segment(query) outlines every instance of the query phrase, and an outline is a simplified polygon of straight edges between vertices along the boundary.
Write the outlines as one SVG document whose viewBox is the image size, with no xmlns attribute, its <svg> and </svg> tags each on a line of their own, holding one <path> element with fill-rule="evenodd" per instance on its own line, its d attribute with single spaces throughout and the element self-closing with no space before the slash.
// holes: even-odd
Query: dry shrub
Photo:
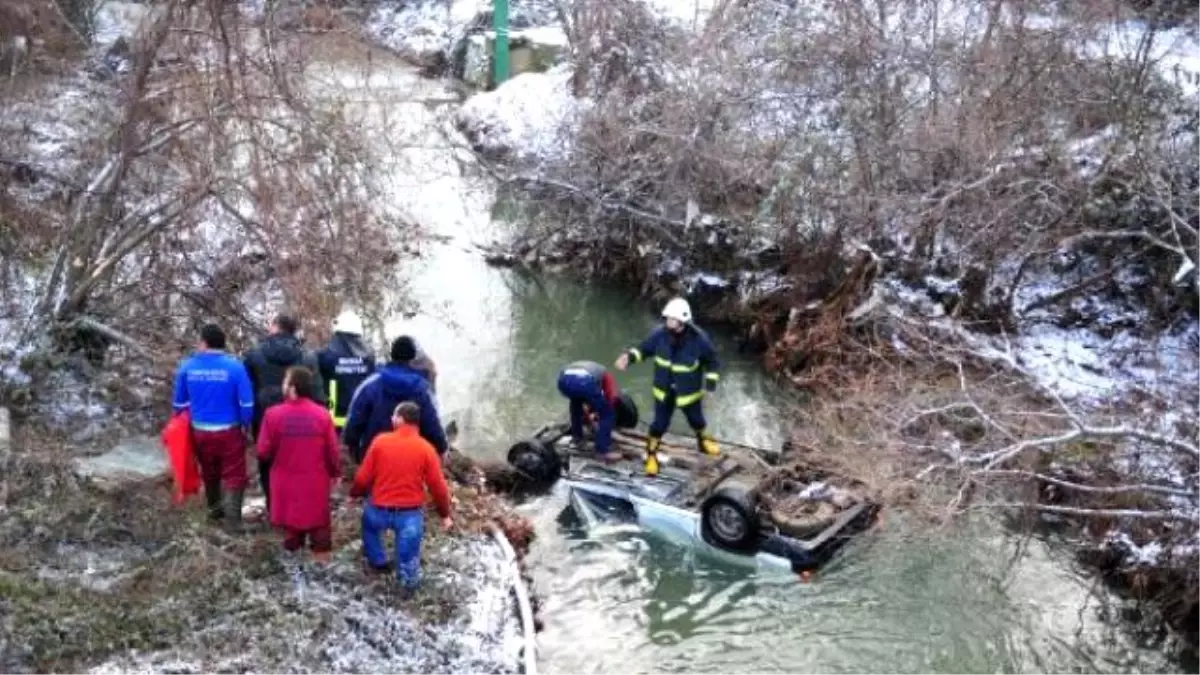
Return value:
<svg viewBox="0 0 1200 675">
<path fill-rule="evenodd" d="M 942 473 L 922 475 L 922 471 L 943 458 L 941 446 L 953 446 L 965 452 L 995 444 L 998 434 L 966 411 L 956 406 L 963 399 L 957 370 L 949 364 L 905 359 L 870 359 L 870 365 L 840 379 L 837 390 L 828 390 L 797 410 L 793 443 L 807 461 L 865 481 L 884 503 L 941 523 L 954 514 L 947 507 L 961 485 Z M 990 409 L 1027 410 L 1032 403 L 1032 393 L 1018 378 L 993 374 L 975 400 Z M 1035 416 L 1015 418 L 1021 432 L 1029 434 L 1046 431 L 1046 424 Z M 920 411 L 946 409 L 939 414 L 923 416 Z"/>
<path fill-rule="evenodd" d="M 272 13 L 259 25 L 250 23 L 235 4 L 174 1 L 155 5 L 131 43 L 127 68 L 54 160 L 62 169 L 41 166 L 29 128 L 3 129 L 0 148 L 29 163 L 39 175 L 56 177 L 67 197 L 61 201 L 29 187 L 5 196 L 37 214 L 18 227 L 46 232 L 46 248 L 28 253 L 40 263 L 39 286 L 24 340 L 35 342 L 53 334 L 59 348 L 103 350 L 114 344 L 143 359 L 174 358 L 192 339 L 179 339 L 204 320 L 222 320 L 235 343 L 246 344 L 264 326 L 264 315 L 286 306 L 313 326 L 324 326 L 345 302 L 378 312 L 397 257 L 392 241 L 418 237 L 418 229 L 386 212 L 379 201 L 380 160 L 342 98 L 315 95 L 306 77 L 310 54 L 299 38 L 277 30 Z"/>
<path fill-rule="evenodd" d="M 0 5 L 0 78 L 6 79 L 11 75 L 28 73 L 31 65 L 40 70 L 52 65 L 60 65 L 63 60 L 79 54 L 86 46 L 86 38 L 73 24 L 57 0 L 8 0 Z M 23 47 L 18 47 L 17 40 L 22 41 Z"/>
<path fill-rule="evenodd" d="M 1043 3 L 1015 0 L 981 3 L 922 0 L 896 5 L 840 0 L 822 9 L 769 1 L 718 3 L 704 29 L 694 34 L 664 25 L 637 1 L 569 3 L 576 93 L 592 100 L 574 135 L 571 155 L 519 180 L 553 215 L 529 240 L 586 254 L 593 272 L 648 279 L 659 262 L 682 259 L 686 268 L 722 272 L 781 269 L 793 291 L 775 317 L 827 295 L 827 275 L 849 268 L 842 243 L 869 242 L 881 255 L 894 254 L 890 269 L 918 282 L 929 276 L 971 280 L 955 311 L 992 328 L 1010 327 L 1025 315 L 1020 289 L 1036 275 L 1061 283 L 1042 310 L 1066 307 L 1082 294 L 1107 292 L 1166 319 L 1198 313 L 1195 283 L 1178 288 L 1155 269 L 1173 274 L 1198 246 L 1195 112 L 1159 74 L 1150 47 L 1164 37 L 1153 29 L 1131 55 L 1082 56 L 1084 45 L 1101 44 L 1111 19 L 1123 16 L 1113 2 L 1083 18 L 1078 11 L 1056 24 L 1036 21 L 1057 11 Z M 1132 288 L 1113 282 L 1120 269 L 1148 279 Z M 768 263 L 755 253 L 766 245 L 779 252 Z"/>
</svg>

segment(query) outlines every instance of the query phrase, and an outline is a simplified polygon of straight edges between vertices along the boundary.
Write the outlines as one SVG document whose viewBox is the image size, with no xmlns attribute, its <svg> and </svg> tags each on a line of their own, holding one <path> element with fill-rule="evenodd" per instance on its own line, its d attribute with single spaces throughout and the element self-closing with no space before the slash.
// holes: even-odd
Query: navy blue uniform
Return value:
<svg viewBox="0 0 1200 675">
<path fill-rule="evenodd" d="M 702 399 L 706 391 L 714 391 L 719 380 L 720 365 L 715 348 L 706 333 L 692 324 L 687 324 L 681 333 L 675 335 L 662 326 L 652 331 L 638 347 L 627 350 L 633 363 L 652 359 L 655 367 L 652 391 L 655 399 L 654 418 L 649 428 L 650 437 L 660 438 L 667 430 L 676 407 L 682 410 L 689 424 L 698 435 L 702 435 L 707 425 L 703 412 Z"/>
<path fill-rule="evenodd" d="M 557 384 L 560 393 L 570 401 L 571 434 L 574 439 L 578 440 L 582 438 L 585 419 L 584 405 L 597 415 L 597 426 L 594 440 L 596 453 L 607 454 L 611 448 L 612 438 L 616 418 L 615 403 L 618 394 L 614 380 L 604 367 L 597 363 L 589 361 L 579 361 L 570 364 L 560 371 Z"/>
<path fill-rule="evenodd" d="M 375 372 L 376 364 L 374 356 L 358 335 L 338 332 L 333 337 L 327 347 L 317 354 L 321 375 L 327 385 L 327 394 L 328 406 L 334 421 L 335 426 L 340 432 L 345 427 L 352 397 L 359 385 Z"/>
<path fill-rule="evenodd" d="M 422 373 L 406 365 L 392 362 L 385 365 L 367 378 L 356 390 L 350 403 L 347 422 L 343 434 L 343 443 L 349 447 L 357 464 L 361 463 L 371 442 L 378 434 L 393 429 L 392 416 L 397 404 L 406 401 L 414 402 L 420 407 L 419 434 L 443 456 L 448 450 L 448 441 L 431 396 L 430 385 Z"/>
</svg>

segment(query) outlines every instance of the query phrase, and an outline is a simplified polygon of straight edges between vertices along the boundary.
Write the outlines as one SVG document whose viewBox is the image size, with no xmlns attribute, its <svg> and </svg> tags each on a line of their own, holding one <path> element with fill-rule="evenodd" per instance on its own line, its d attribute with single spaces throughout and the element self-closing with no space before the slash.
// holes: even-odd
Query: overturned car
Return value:
<svg viewBox="0 0 1200 675">
<path fill-rule="evenodd" d="M 613 445 L 623 458 L 611 464 L 597 458 L 589 441 L 577 446 L 571 442 L 568 423 L 543 426 L 530 438 L 512 445 L 507 456 L 508 463 L 530 489 L 547 490 L 558 482 L 567 485 L 571 507 L 587 521 L 597 514 L 617 513 L 647 529 L 691 540 L 693 544 L 769 564 L 789 566 L 797 574 L 811 573 L 830 559 L 844 544 L 873 525 L 881 508 L 862 482 L 805 466 L 787 444 L 778 452 L 725 442 L 720 457 L 709 457 L 696 452 L 694 440 L 666 434 L 659 451 L 660 471 L 656 477 L 645 476 L 642 466 L 645 435 L 635 430 L 636 414 L 619 421 Z"/>
</svg>

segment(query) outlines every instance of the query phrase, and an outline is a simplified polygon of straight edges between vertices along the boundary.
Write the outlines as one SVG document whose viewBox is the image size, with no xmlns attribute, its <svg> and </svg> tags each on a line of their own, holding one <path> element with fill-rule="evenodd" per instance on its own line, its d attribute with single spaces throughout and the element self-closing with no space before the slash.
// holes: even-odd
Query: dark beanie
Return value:
<svg viewBox="0 0 1200 675">
<path fill-rule="evenodd" d="M 391 346 L 390 356 L 392 361 L 397 362 L 409 362 L 416 358 L 417 354 L 414 340 L 408 336 L 400 336 L 394 340 Z"/>
</svg>

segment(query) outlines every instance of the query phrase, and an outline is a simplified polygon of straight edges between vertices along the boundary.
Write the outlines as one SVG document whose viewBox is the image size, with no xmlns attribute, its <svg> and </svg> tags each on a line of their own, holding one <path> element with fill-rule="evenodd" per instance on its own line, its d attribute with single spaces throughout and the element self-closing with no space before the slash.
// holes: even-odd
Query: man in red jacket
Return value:
<svg viewBox="0 0 1200 675">
<path fill-rule="evenodd" d="M 444 530 L 452 528 L 450 492 L 443 475 L 440 459 L 434 447 L 419 434 L 420 407 L 414 402 L 402 402 L 396 407 L 392 417 L 394 430 L 377 435 L 370 444 L 365 457 L 355 476 L 350 496 L 355 498 L 369 495 L 363 511 L 362 524 L 363 550 L 367 565 L 374 571 L 388 571 L 387 555 L 383 547 L 383 534 L 389 529 L 393 531 L 395 540 L 396 574 L 405 589 L 411 593 L 417 589 L 420 579 L 420 553 L 424 530 L 426 487 L 432 495 Z"/>
<path fill-rule="evenodd" d="M 330 497 L 333 484 L 340 475 L 340 447 L 333 421 L 327 409 L 313 400 L 317 386 L 312 372 L 304 366 L 293 366 L 286 370 L 283 382 L 284 402 L 269 408 L 264 416 L 257 443 L 258 458 L 270 466 L 269 509 L 271 524 L 287 532 L 282 546 L 289 551 L 299 550 L 309 540 L 314 559 L 320 562 L 328 562 L 332 545 Z"/>
</svg>

